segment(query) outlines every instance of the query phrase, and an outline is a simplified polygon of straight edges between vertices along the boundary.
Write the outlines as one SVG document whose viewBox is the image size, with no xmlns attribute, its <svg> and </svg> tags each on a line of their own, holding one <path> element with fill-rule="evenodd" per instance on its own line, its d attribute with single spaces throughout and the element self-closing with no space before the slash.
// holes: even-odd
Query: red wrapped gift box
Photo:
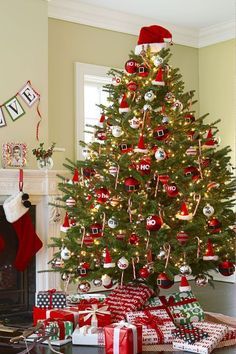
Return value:
<svg viewBox="0 0 236 354">
<path fill-rule="evenodd" d="M 78 322 L 79 313 L 77 308 L 73 308 L 55 309 L 46 309 L 35 307 L 33 309 L 33 321 L 34 327 L 38 322 L 39 321 L 44 321 L 44 320 L 49 318 L 54 319 L 62 319 L 65 321 L 69 321 L 74 323 L 74 326 L 76 326 Z"/>
<path fill-rule="evenodd" d="M 84 309 L 83 310 L 79 310 L 79 320 L 78 318 L 79 327 L 81 327 L 85 325 L 89 325 L 97 327 L 103 327 L 107 325 L 111 324 L 111 314 L 109 310 L 108 311 L 108 306 L 106 306 L 100 303 L 97 304 L 92 304 L 88 306 Z"/>
<path fill-rule="evenodd" d="M 129 324 L 123 321 L 104 327 L 105 341 L 105 350 L 106 354 L 133 354 L 142 353 L 142 325 L 135 325 Z"/>
</svg>

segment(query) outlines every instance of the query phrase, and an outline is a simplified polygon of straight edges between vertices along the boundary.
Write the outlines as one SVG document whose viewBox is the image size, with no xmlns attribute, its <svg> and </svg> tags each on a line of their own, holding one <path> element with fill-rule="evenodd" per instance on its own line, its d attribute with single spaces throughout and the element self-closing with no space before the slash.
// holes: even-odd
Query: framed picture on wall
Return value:
<svg viewBox="0 0 236 354">
<path fill-rule="evenodd" d="M 11 167 L 20 168 L 25 166 L 27 161 L 26 159 L 27 149 L 27 145 L 24 143 L 14 143 L 10 142 L 8 143 L 4 143 L 2 146 L 2 167 L 5 168 Z"/>
</svg>

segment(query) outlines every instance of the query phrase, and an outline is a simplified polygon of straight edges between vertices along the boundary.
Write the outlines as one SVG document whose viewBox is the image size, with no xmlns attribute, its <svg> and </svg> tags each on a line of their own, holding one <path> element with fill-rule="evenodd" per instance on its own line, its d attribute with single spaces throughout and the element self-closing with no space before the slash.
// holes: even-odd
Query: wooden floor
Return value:
<svg viewBox="0 0 236 354">
<path fill-rule="evenodd" d="M 233 284 L 221 282 L 214 282 L 215 289 L 211 288 L 209 285 L 204 288 L 200 288 L 191 283 L 192 289 L 195 295 L 198 299 L 204 310 L 212 312 L 221 313 L 232 317 L 236 317 L 236 284 Z M 58 351 L 64 354 L 105 354 L 104 348 L 92 347 L 72 346 L 71 343 L 60 348 L 56 347 Z M 231 347 L 227 347 L 213 350 L 213 354 L 236 354 L 236 346 Z M 29 353 L 34 354 L 52 354 L 47 345 L 41 345 L 34 349 Z M 178 290 L 178 283 L 170 289 L 165 291 L 161 290 L 161 296 Z M 0 354 L 14 354 L 19 352 L 19 350 L 17 351 L 8 350 L 0 347 Z M 188 352 L 178 351 L 174 351 L 170 353 L 178 354 L 185 354 Z M 159 353 L 166 354 L 171 352 L 163 351 Z M 142 352 L 149 354 L 153 354 L 156 352 Z"/>
</svg>

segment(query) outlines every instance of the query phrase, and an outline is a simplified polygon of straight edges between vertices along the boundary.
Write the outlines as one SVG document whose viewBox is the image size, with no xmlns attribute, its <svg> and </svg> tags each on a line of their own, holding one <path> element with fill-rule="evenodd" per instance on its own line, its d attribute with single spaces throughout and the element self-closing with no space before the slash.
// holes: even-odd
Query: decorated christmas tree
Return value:
<svg viewBox="0 0 236 354">
<path fill-rule="evenodd" d="M 186 92 L 179 69 L 172 68 L 169 63 L 170 55 L 171 33 L 160 26 L 150 26 L 141 29 L 137 47 L 123 67 L 125 71 L 111 70 L 112 83 L 103 87 L 109 94 L 109 105 L 105 106 L 101 105 L 101 115 L 95 128 L 94 141 L 88 145 L 80 141 L 84 159 L 76 162 L 68 160 L 65 166 L 71 173 L 71 180 L 61 176 L 62 181 L 58 187 L 63 192 L 62 202 L 66 213 L 60 237 L 54 238 L 52 246 L 57 247 L 58 251 L 51 263 L 53 269 L 61 272 L 63 281 L 69 278 L 78 284 L 78 289 L 85 292 L 89 290 L 91 281 L 97 286 L 111 287 L 114 283 L 143 282 L 152 287 L 169 288 L 173 283 L 174 276 L 178 274 L 195 276 L 196 284 L 201 286 L 207 283 L 209 270 L 216 269 L 226 276 L 234 272 L 233 194 L 235 185 L 229 155 L 230 147 L 219 147 L 217 121 L 210 124 L 205 121 L 207 114 L 198 118 L 194 109 L 194 91 Z"/>
</svg>

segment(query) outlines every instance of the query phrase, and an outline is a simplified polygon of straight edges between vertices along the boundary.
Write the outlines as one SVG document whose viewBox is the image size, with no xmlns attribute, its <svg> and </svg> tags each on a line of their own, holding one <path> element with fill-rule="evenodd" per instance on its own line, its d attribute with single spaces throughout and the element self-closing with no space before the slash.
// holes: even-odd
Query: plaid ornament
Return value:
<svg viewBox="0 0 236 354">
<path fill-rule="evenodd" d="M 193 344 L 198 341 L 199 341 L 208 337 L 208 333 L 206 332 L 205 332 L 199 328 L 194 327 L 192 324 L 189 323 L 184 325 L 179 325 L 176 329 L 172 330 L 172 334 L 174 338 L 182 339 L 183 340 L 187 343 L 189 344 Z"/>
</svg>

